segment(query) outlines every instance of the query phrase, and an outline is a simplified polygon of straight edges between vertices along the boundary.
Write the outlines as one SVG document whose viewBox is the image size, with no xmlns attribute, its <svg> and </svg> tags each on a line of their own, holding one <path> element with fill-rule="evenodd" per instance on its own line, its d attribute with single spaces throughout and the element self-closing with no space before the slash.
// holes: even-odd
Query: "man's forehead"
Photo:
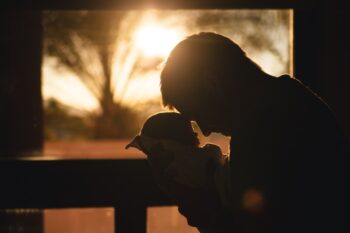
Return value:
<svg viewBox="0 0 350 233">
<path fill-rule="evenodd" d="M 176 106 L 175 107 L 182 116 L 188 120 L 193 120 L 193 119 L 195 115 L 195 106 L 190 106 L 190 104 L 180 104 Z"/>
</svg>

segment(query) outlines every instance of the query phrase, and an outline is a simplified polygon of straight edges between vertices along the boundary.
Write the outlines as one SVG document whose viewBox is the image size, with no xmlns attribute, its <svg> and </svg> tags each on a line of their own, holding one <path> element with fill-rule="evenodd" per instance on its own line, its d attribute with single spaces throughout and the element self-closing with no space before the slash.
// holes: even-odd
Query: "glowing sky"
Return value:
<svg viewBox="0 0 350 233">
<path fill-rule="evenodd" d="M 151 59 L 155 57 L 159 57 L 165 60 L 172 48 L 180 41 L 188 35 L 198 32 L 198 29 L 189 27 L 188 25 L 194 16 L 199 17 L 202 11 L 175 11 L 171 12 L 151 11 L 143 11 L 142 16 L 137 27 L 133 34 L 131 41 L 119 41 L 115 61 L 115 70 L 113 82 L 118 89 L 116 93 L 123 93 L 123 96 L 115 96 L 116 99 L 120 98 L 125 104 L 133 104 L 142 102 L 150 99 L 159 98 L 160 94 L 159 87 L 159 68 L 143 73 L 137 73 L 135 78 L 129 80 L 133 65 L 137 60 L 137 56 L 141 53 L 145 59 Z M 93 110 L 98 107 L 98 103 L 94 97 L 77 77 L 72 73 L 56 70 L 52 58 L 44 57 L 44 63 L 42 68 L 43 82 L 42 90 L 44 99 L 50 98 L 55 98 L 64 103 L 79 109 L 88 110 Z M 274 75 L 280 75 L 287 72 L 285 63 L 289 61 L 290 51 L 290 38 L 288 33 L 291 29 L 282 25 L 283 27 L 278 28 L 270 35 L 274 37 L 277 51 L 282 57 L 278 57 L 267 50 L 253 50 L 249 47 L 245 48 L 248 55 L 261 66 L 267 72 Z M 240 35 L 235 34 L 237 31 L 230 31 L 230 25 L 223 25 L 217 24 L 216 28 L 204 28 L 208 31 L 214 31 L 225 35 L 233 39 L 239 44 L 244 44 L 244 38 L 240 39 Z M 221 15 L 229 15 L 230 12 L 226 11 Z M 126 50 L 131 43 L 132 50 Z M 162 18 L 157 17 L 162 13 Z M 125 59 L 121 61 L 123 55 Z"/>
</svg>

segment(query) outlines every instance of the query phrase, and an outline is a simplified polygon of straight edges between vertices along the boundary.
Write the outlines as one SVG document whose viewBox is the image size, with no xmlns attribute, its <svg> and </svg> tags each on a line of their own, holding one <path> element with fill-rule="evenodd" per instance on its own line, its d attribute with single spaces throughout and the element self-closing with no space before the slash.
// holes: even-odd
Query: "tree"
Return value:
<svg viewBox="0 0 350 233">
<path fill-rule="evenodd" d="M 57 68 L 68 70 L 76 75 L 90 91 L 98 101 L 100 109 L 99 113 L 96 114 L 93 134 L 95 138 L 113 138 L 126 136 L 135 131 L 130 128 L 137 120 L 136 113 L 124 106 L 116 100 L 117 79 L 122 77 L 114 77 L 119 72 L 115 70 L 115 60 L 118 60 L 120 69 L 128 69 L 123 71 L 125 78 L 130 78 L 132 72 L 137 64 L 138 55 L 131 45 L 130 38 L 134 29 L 138 22 L 140 15 L 118 11 L 48 11 L 44 13 L 44 55 L 55 58 Z M 128 119 L 127 125 L 122 125 L 117 122 L 124 122 Z"/>
<path fill-rule="evenodd" d="M 94 134 L 95 138 L 112 137 L 120 137 L 126 134 L 126 126 L 121 126 L 118 122 L 127 122 L 128 127 L 135 124 L 130 120 L 136 120 L 130 108 L 120 105 L 126 88 L 132 77 L 142 74 L 153 69 L 162 61 L 163 57 L 145 58 L 135 46 L 133 39 L 135 28 L 140 25 L 141 20 L 147 19 L 147 11 L 56 11 L 54 12 L 45 12 L 44 17 L 44 52 L 46 56 L 56 57 L 57 63 L 57 68 L 65 68 L 76 74 L 98 101 L 100 108 L 100 113 L 95 115 L 95 127 Z M 233 39 L 245 49 L 250 57 L 258 57 L 267 52 L 274 60 L 273 68 L 276 73 L 289 71 L 288 40 L 285 36 L 289 29 L 289 18 L 288 11 L 269 10 L 262 12 L 258 10 L 207 10 L 201 11 L 195 10 L 193 11 L 156 11 L 148 12 L 157 22 L 161 22 L 166 28 L 181 28 L 189 34 L 201 31 L 215 31 Z"/>
<path fill-rule="evenodd" d="M 79 116 L 70 112 L 71 108 L 65 106 L 54 99 L 49 99 L 45 104 L 44 108 L 45 108 L 44 114 L 45 122 L 44 135 L 45 133 L 45 139 L 51 140 L 64 139 L 70 139 L 68 140 L 77 139 L 88 139 L 92 137 L 91 126 L 91 122 L 89 117 L 83 116 Z"/>
</svg>

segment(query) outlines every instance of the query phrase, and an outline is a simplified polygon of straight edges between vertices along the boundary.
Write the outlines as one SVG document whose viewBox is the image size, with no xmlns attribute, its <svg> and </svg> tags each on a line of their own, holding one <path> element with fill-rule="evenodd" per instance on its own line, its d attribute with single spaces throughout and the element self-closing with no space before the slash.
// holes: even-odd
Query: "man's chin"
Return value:
<svg viewBox="0 0 350 233">
<path fill-rule="evenodd" d="M 229 132 L 229 131 L 222 130 L 216 129 L 212 129 L 208 130 L 202 130 L 202 134 L 206 137 L 210 136 L 213 133 L 217 133 L 221 134 L 225 136 L 231 136 Z"/>
<path fill-rule="evenodd" d="M 217 130 L 219 131 L 214 131 L 212 132 L 218 133 L 224 136 L 230 137 L 231 135 L 229 131 Z"/>
<path fill-rule="evenodd" d="M 206 129 L 200 129 L 202 134 L 206 137 L 208 137 L 212 132 L 212 130 Z"/>
<path fill-rule="evenodd" d="M 221 134 L 225 136 L 230 136 L 228 133 L 226 134 L 222 132 L 219 130 L 211 130 L 213 131 L 202 132 L 205 137 L 207 137 L 211 135 L 212 133 L 216 133 Z"/>
<path fill-rule="evenodd" d="M 205 137 L 206 137 L 210 136 L 212 132 L 202 132 Z"/>
</svg>

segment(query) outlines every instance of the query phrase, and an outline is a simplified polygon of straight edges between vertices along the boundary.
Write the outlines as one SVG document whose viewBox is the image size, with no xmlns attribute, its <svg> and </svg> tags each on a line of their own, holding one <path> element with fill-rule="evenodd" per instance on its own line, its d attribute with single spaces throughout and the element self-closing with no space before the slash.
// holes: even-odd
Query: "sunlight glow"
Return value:
<svg viewBox="0 0 350 233">
<path fill-rule="evenodd" d="M 178 42 L 182 39 L 182 35 L 181 31 L 177 30 L 174 28 L 167 28 L 157 24 L 153 23 L 149 23 L 141 26 L 135 33 L 135 44 L 142 52 L 144 56 L 149 57 L 159 56 L 160 57 L 166 57 Z"/>
<path fill-rule="evenodd" d="M 58 71 L 53 64 L 52 59 L 48 58 L 44 59 L 45 65 L 42 70 L 43 74 L 43 79 L 42 92 L 44 99 L 48 99 L 52 98 L 57 100 L 62 103 L 73 108 L 86 112 L 96 110 L 99 104 L 95 98 L 82 82 L 73 74 L 68 72 Z"/>
<path fill-rule="evenodd" d="M 224 11 L 219 10 L 167 11 L 148 10 L 146 11 L 132 11 L 128 12 L 120 25 L 118 36 L 116 39 L 115 52 L 112 62 L 111 79 L 114 97 L 114 101 L 131 106 L 144 105 L 145 102 L 160 98 L 159 79 L 162 64 L 176 44 L 189 35 L 203 31 L 213 31 L 231 38 L 241 46 L 251 58 L 261 66 L 267 73 L 278 76 L 289 72 L 293 73 L 293 42 L 293 17 L 289 10 L 289 24 L 284 24 L 276 21 L 275 15 L 277 11 L 268 11 L 260 12 L 252 10 L 239 12 L 234 10 Z M 73 72 L 59 72 L 49 58 L 45 56 L 43 70 L 43 95 L 45 99 L 54 98 L 67 105 L 89 111 L 96 111 L 99 107 L 99 101 L 79 79 Z M 83 58 L 88 61 L 87 70 L 95 77 L 101 77 L 102 70 L 99 66 L 98 56 L 91 55 L 91 51 L 84 47 L 81 52 Z M 249 36 L 255 34 L 259 37 L 265 37 L 265 44 L 259 49 L 248 40 Z M 263 30 L 250 21 L 250 17 L 258 17 L 263 16 L 262 24 Z M 211 16 L 212 21 L 203 21 L 205 15 Z M 237 15 L 240 15 L 239 20 L 235 20 Z M 269 47 L 270 41 L 274 42 Z M 80 40 L 75 40 L 78 44 Z"/>
<path fill-rule="evenodd" d="M 153 99 L 158 98 L 160 98 L 161 94 L 160 95 L 159 80 L 158 73 L 156 72 L 151 72 L 148 74 L 144 74 L 143 78 L 135 79 L 131 80 L 129 87 L 125 92 L 125 97 L 124 95 L 125 101 L 126 99 L 129 104 L 134 104 L 146 102 Z"/>
</svg>

